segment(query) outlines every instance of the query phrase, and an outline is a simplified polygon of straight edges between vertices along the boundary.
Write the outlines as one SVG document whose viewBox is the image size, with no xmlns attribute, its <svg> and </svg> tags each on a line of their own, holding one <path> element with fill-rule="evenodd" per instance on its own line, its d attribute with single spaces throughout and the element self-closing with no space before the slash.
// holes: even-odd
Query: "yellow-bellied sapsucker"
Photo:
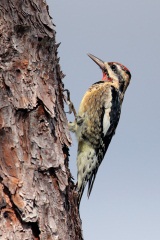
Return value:
<svg viewBox="0 0 160 240">
<path fill-rule="evenodd" d="M 131 78 L 131 74 L 127 68 L 121 64 L 116 62 L 104 62 L 91 54 L 88 54 L 91 59 L 101 68 L 103 75 L 102 80 L 93 84 L 88 90 L 85 94 L 81 102 L 78 113 L 73 123 L 69 123 L 69 127 L 70 131 L 75 132 L 78 142 L 77 169 L 78 167 L 78 182 L 77 186 L 78 190 L 78 204 L 79 204 L 85 187 L 88 181 L 88 197 L 90 195 L 97 172 L 107 150 L 109 145 L 112 138 L 115 133 L 116 128 L 119 121 L 124 94 L 129 84 Z"/>
</svg>

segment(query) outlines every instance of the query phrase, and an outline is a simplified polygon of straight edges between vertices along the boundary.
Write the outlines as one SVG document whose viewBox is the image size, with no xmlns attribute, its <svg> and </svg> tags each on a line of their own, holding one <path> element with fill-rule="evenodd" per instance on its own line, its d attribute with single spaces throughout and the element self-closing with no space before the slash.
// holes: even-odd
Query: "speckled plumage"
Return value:
<svg viewBox="0 0 160 240">
<path fill-rule="evenodd" d="M 122 101 L 123 101 L 124 93 L 129 83 L 130 78 L 130 74 L 127 68 L 122 65 L 117 63 L 105 63 L 101 60 L 97 58 L 92 55 L 88 55 L 101 67 L 103 74 L 103 80 L 92 85 L 85 94 L 81 102 L 77 116 L 75 122 L 68 124 L 71 131 L 76 133 L 78 144 L 77 164 L 78 174 L 78 183 L 77 187 L 79 194 L 78 204 L 80 201 L 85 187 L 88 181 L 88 196 L 90 195 L 97 172 L 98 168 L 102 161 L 109 145 L 116 128 L 119 121 Z M 117 67 L 117 75 L 111 68 L 113 64 Z"/>
</svg>

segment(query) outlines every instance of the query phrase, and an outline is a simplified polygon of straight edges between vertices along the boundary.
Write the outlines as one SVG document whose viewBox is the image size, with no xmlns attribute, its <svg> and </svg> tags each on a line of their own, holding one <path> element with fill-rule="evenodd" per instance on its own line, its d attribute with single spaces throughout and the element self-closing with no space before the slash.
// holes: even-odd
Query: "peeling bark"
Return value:
<svg viewBox="0 0 160 240">
<path fill-rule="evenodd" d="M 46 3 L 42 0 L 1 0 L 0 3 L 0 208 L 1 212 L 0 217 L 0 239 L 17 240 L 21 239 L 74 240 L 82 239 L 81 230 L 81 223 L 77 207 L 74 186 L 68 166 L 68 148 L 71 143 L 63 103 L 63 85 L 62 81 L 63 75 L 59 65 L 59 60 L 57 56 L 57 51 L 58 45 L 55 41 L 55 32 L 53 24 L 49 15 Z"/>
</svg>

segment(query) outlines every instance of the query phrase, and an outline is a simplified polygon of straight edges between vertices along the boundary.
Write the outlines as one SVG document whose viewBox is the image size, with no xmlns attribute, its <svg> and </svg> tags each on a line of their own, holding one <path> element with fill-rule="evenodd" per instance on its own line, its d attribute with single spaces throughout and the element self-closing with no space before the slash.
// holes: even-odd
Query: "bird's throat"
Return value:
<svg viewBox="0 0 160 240">
<path fill-rule="evenodd" d="M 109 78 L 106 72 L 103 72 L 102 82 L 103 81 L 107 81 L 111 82 L 112 80 L 113 79 Z"/>
</svg>

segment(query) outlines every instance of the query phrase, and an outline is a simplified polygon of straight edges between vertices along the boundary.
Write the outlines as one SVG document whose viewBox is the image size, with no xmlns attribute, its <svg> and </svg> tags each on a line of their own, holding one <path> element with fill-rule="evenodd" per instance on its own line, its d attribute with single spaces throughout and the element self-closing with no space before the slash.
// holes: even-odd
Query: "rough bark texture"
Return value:
<svg viewBox="0 0 160 240">
<path fill-rule="evenodd" d="M 75 201 L 75 196 L 74 187 L 68 167 L 68 148 L 71 142 L 68 130 L 66 118 L 63 107 L 63 85 L 61 80 L 63 76 L 58 62 L 57 53 L 58 44 L 55 43 L 55 31 L 49 15 L 47 6 L 44 0 L 1 0 L 0 3 L 0 209 L 1 213 L 0 218 L 0 239 L 16 240 L 25 239 L 53 239 L 60 240 L 82 239 L 81 232 L 81 223 L 77 207 Z"/>
</svg>

